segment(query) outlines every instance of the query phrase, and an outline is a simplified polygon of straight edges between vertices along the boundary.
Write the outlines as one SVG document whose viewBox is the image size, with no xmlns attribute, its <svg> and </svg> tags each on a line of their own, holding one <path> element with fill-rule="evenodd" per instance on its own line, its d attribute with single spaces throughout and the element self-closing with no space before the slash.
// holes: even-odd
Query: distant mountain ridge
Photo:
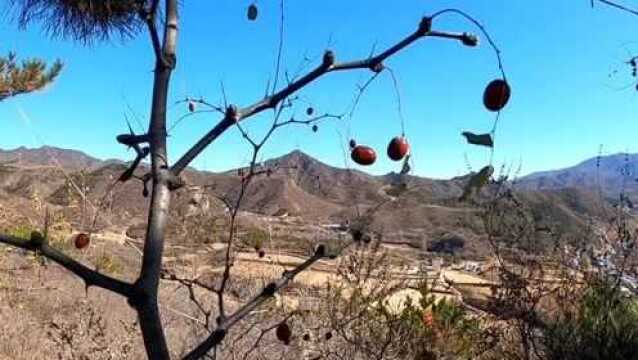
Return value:
<svg viewBox="0 0 638 360">
<path fill-rule="evenodd" d="M 117 162 L 118 160 L 111 159 L 107 160 L 101 160 L 93 157 L 81 151 L 72 149 L 66 149 L 49 146 L 44 146 L 37 148 L 28 148 L 23 146 L 15 149 L 7 150 L 0 149 L 0 164 L 5 163 L 10 163 L 27 166 L 52 166 L 59 165 L 65 168 L 78 169 L 86 168 L 87 169 L 95 169 L 111 162 Z"/>
<path fill-rule="evenodd" d="M 384 230 L 384 241 L 409 244 L 415 247 L 427 247 L 431 242 L 450 237 L 467 239 L 465 252 L 480 254 L 486 250 L 478 241 L 484 235 L 480 210 L 470 204 L 457 201 L 468 180 L 468 175 L 445 180 L 433 179 L 416 176 L 400 176 L 394 173 L 383 175 L 371 175 L 359 170 L 335 167 L 324 163 L 300 151 L 294 151 L 283 156 L 268 160 L 259 165 L 273 169 L 272 173 L 256 176 L 244 196 L 240 210 L 258 217 L 287 213 L 304 223 L 315 224 L 338 223 L 365 213 L 369 209 L 377 209 L 373 218 L 374 226 Z M 69 177 L 87 189 L 87 199 L 97 205 L 104 197 L 113 182 L 126 168 L 126 164 L 118 160 L 99 160 L 76 150 L 43 147 L 38 149 L 21 148 L 0 152 L 0 209 L 36 221 L 40 213 L 30 207 L 44 202 L 64 213 L 66 219 L 81 219 L 81 198 L 68 183 Z M 589 218 L 598 216 L 601 205 L 594 193 L 586 189 L 572 189 L 580 175 L 583 184 L 588 184 L 591 164 L 589 160 L 573 168 L 531 175 L 520 180 L 518 197 L 533 213 L 535 218 L 548 224 L 561 224 L 564 228 L 575 229 L 584 228 Z M 184 229 L 194 214 L 206 218 L 225 217 L 221 197 L 233 203 L 239 195 L 242 182 L 238 169 L 217 173 L 187 169 L 182 175 L 188 185 L 175 192 L 171 205 L 173 229 Z M 126 229 L 138 227 L 144 223 L 148 200 L 142 196 L 142 185 L 137 179 L 115 186 L 109 198 L 109 208 L 114 210 L 102 218 L 103 225 Z M 401 188 L 408 189 L 407 196 L 396 197 Z M 137 175 L 141 176 L 147 169 L 138 169 Z"/>
<path fill-rule="evenodd" d="M 618 153 L 599 157 L 594 157 L 567 168 L 535 172 L 516 180 L 519 189 L 528 190 L 555 190 L 569 188 L 574 188 L 590 190 L 598 188 L 599 184 L 604 195 L 616 197 L 622 190 L 631 195 L 638 194 L 638 154 Z M 382 182 L 390 181 L 397 174 L 372 175 L 356 169 L 346 169 L 325 164 L 298 149 L 280 157 L 264 161 L 263 165 L 270 167 L 281 167 L 278 172 L 294 178 L 296 182 L 312 192 L 318 176 L 334 182 L 344 181 L 346 175 L 349 183 Z M 37 148 L 22 147 L 8 150 L 0 149 L 0 164 L 7 163 L 28 166 L 54 166 L 59 165 L 65 168 L 94 170 L 111 163 L 127 163 L 123 160 L 115 159 L 100 160 L 79 150 L 45 146 Z M 235 174 L 237 170 L 227 170 L 219 174 Z M 409 176 L 412 178 L 437 182 L 423 177 Z M 336 178 L 328 179 L 327 174 L 335 174 Z M 203 173 L 214 174 L 207 171 L 198 171 Z"/>
<path fill-rule="evenodd" d="M 622 191 L 633 200 L 638 200 L 638 175 L 636 171 L 638 163 L 638 154 L 617 153 L 605 156 L 591 158 L 571 167 L 561 169 L 538 172 L 530 174 L 518 180 L 519 189 L 530 190 L 553 190 L 571 188 L 584 189 L 597 192 L 599 188 L 604 197 L 616 199 Z"/>
</svg>

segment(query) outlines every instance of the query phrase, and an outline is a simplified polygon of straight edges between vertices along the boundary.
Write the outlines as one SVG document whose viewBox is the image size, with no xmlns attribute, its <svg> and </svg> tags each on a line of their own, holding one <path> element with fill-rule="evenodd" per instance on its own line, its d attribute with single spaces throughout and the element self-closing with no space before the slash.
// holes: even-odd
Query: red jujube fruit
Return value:
<svg viewBox="0 0 638 360">
<path fill-rule="evenodd" d="M 360 165 L 369 165 L 373 164 L 376 160 L 376 155 L 375 151 L 371 148 L 367 146 L 363 145 L 357 145 L 352 149 L 351 153 L 351 157 L 354 162 Z"/>
<path fill-rule="evenodd" d="M 511 90 L 509 86 L 505 80 L 497 79 L 490 82 L 485 89 L 483 97 L 484 106 L 491 111 L 498 111 L 505 107 L 509 99 L 511 94 Z"/>
<path fill-rule="evenodd" d="M 82 249 L 88 246 L 90 242 L 90 238 L 88 234 L 84 233 L 79 233 L 75 238 L 74 243 L 76 248 L 78 249 Z"/>
<path fill-rule="evenodd" d="M 397 136 L 392 139 L 389 144 L 387 150 L 387 154 L 390 159 L 394 161 L 398 161 L 402 159 L 406 156 L 409 151 L 409 145 L 406 138 L 402 136 Z"/>
</svg>

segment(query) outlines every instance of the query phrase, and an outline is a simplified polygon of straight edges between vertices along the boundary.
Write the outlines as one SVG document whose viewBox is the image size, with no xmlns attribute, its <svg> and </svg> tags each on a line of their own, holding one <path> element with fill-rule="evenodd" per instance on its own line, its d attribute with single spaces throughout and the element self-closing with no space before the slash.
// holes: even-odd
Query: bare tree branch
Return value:
<svg viewBox="0 0 638 360">
<path fill-rule="evenodd" d="M 304 262 L 293 269 L 284 272 L 281 278 L 265 286 L 261 293 L 246 303 L 232 314 L 225 318 L 218 324 L 216 329 L 199 345 L 185 356 L 182 360 L 194 360 L 202 358 L 212 349 L 222 342 L 228 330 L 234 325 L 262 304 L 273 297 L 277 291 L 284 287 L 298 275 L 318 261 L 324 258 L 331 257 L 332 254 L 327 253 L 324 245 L 319 245 L 316 250 L 313 256 L 309 258 Z"/>
<path fill-rule="evenodd" d="M 32 239 L 26 240 L 11 236 L 0 234 L 0 242 L 9 245 L 37 253 L 55 262 L 82 279 L 87 286 L 95 286 L 103 288 L 129 298 L 133 295 L 133 288 L 132 284 L 116 279 L 93 270 L 71 258 L 60 251 L 50 246 L 44 238 L 40 238 L 35 233 Z"/>
<path fill-rule="evenodd" d="M 629 13 L 638 16 L 638 10 L 635 10 L 626 6 L 620 4 L 616 2 L 607 0 L 595 0 L 601 3 L 615 8 Z M 592 0 L 591 5 L 594 6 L 594 0 L 593 0 Z"/>
<path fill-rule="evenodd" d="M 171 172 L 176 175 L 180 173 L 211 143 L 232 125 L 268 109 L 275 108 L 280 102 L 325 74 L 332 72 L 359 69 L 369 69 L 375 72 L 380 72 L 383 68 L 383 61 L 405 48 L 417 40 L 426 36 L 448 38 L 462 41 L 467 38 L 468 34 L 451 33 L 431 31 L 431 21 L 430 17 L 424 17 L 417 30 L 393 46 L 375 56 L 364 59 L 340 63 L 336 63 L 335 56 L 332 51 L 325 51 L 322 63 L 316 68 L 297 80 L 292 82 L 281 90 L 251 105 L 241 109 L 234 108 L 233 111 L 227 111 L 224 118 L 185 153 L 171 168 Z"/>
</svg>

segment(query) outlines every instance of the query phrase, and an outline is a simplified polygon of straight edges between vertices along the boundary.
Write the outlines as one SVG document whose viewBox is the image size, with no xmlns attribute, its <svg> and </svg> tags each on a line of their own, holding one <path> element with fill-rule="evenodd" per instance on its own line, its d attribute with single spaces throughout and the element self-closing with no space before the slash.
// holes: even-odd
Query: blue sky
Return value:
<svg viewBox="0 0 638 360">
<path fill-rule="evenodd" d="M 319 60 L 324 48 L 332 48 L 340 61 L 368 56 L 374 43 L 381 50 L 414 30 L 422 16 L 447 7 L 456 7 L 473 15 L 487 27 L 502 51 L 506 71 L 513 90 L 512 100 L 503 112 L 496 141 L 495 163 L 522 164 L 522 173 L 568 166 L 595 155 L 601 143 L 606 154 L 624 151 L 637 152 L 634 134 L 638 133 L 638 91 L 620 88 L 632 82 L 628 67 L 623 64 L 629 53 L 638 53 L 638 18 L 600 5 L 591 10 L 588 0 L 372 1 L 357 0 L 300 1 L 286 0 L 283 67 L 294 73 L 304 56 Z M 147 33 L 123 43 L 118 41 L 86 47 L 68 41 L 47 39 L 36 26 L 22 32 L 7 20 L 0 23 L 0 52 L 17 51 L 21 57 L 39 56 L 48 59 L 62 58 L 66 65 L 58 81 L 44 91 L 3 102 L 0 107 L 0 148 L 48 145 L 80 149 L 96 157 L 133 159 L 133 154 L 114 142 L 116 135 L 126 130 L 125 114 L 137 114 L 141 123 L 146 124 L 150 99 L 153 61 Z M 466 172 L 465 155 L 475 169 L 489 161 L 488 150 L 465 144 L 460 131 L 488 132 L 495 116 L 482 107 L 483 86 L 499 75 L 494 55 L 484 40 L 479 48 L 467 48 L 454 41 L 425 38 L 387 62 L 398 78 L 407 135 L 411 143 L 415 174 L 432 177 L 452 177 Z M 277 0 L 258 0 L 260 15 L 257 22 L 248 22 L 244 15 L 250 0 L 184 1 L 178 53 L 178 66 L 172 82 L 170 123 L 188 111 L 185 105 L 171 105 L 189 95 L 219 103 L 222 98 L 219 83 L 223 83 L 229 101 L 244 106 L 263 96 L 267 80 L 272 77 L 277 49 L 279 7 Z M 363 97 L 352 119 L 322 123 L 315 134 L 307 127 L 289 127 L 276 133 L 263 152 L 264 159 L 299 149 L 327 163 L 344 166 L 342 143 L 348 135 L 377 149 L 380 161 L 364 170 L 379 174 L 399 169 L 400 165 L 384 157 L 388 140 L 401 133 L 396 97 L 390 76 L 386 73 L 375 80 Z M 369 71 L 331 74 L 300 93 L 319 112 L 341 113 L 351 104 L 357 84 L 369 78 Z M 216 171 L 246 164 L 251 150 L 234 130 L 228 132 L 195 161 L 194 166 Z M 174 160 L 219 120 L 217 115 L 206 114 L 185 120 L 170 134 L 170 158 Z M 477 32 L 473 25 L 452 14 L 435 21 L 434 29 Z M 264 131 L 271 117 L 261 115 L 245 123 L 252 135 Z M 303 105 L 294 111 L 302 117 Z"/>
</svg>

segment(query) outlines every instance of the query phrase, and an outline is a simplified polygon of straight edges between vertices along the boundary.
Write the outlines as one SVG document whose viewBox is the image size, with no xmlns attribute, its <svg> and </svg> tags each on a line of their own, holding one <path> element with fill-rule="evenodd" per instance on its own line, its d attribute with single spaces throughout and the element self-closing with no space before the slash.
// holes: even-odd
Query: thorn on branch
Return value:
<svg viewBox="0 0 638 360">
<path fill-rule="evenodd" d="M 322 63 L 322 67 L 327 68 L 331 67 L 335 64 L 336 58 L 334 53 L 332 50 L 328 50 L 324 53 Z"/>
<path fill-rule="evenodd" d="M 118 179 L 119 182 L 125 182 L 132 178 L 136 169 L 139 165 L 139 164 L 145 157 L 149 155 L 150 151 L 150 147 L 145 147 L 141 149 L 137 145 L 133 147 L 137 153 L 136 157 L 129 167 Z"/>
<path fill-rule="evenodd" d="M 32 231 L 30 235 L 30 243 L 36 248 L 40 248 L 47 240 L 39 231 Z"/>
<path fill-rule="evenodd" d="M 381 62 L 376 63 L 372 64 L 371 63 L 370 70 L 373 71 L 375 73 L 379 73 L 383 71 L 385 69 L 385 65 Z"/>
<path fill-rule="evenodd" d="M 232 104 L 228 106 L 226 110 L 226 118 L 227 118 L 235 122 L 238 122 L 239 120 L 239 115 L 237 106 Z"/>
<path fill-rule="evenodd" d="M 149 172 L 140 178 L 139 178 L 141 182 L 142 180 L 143 186 L 143 191 L 142 193 L 145 198 L 149 196 L 148 184 L 151 179 L 151 175 Z"/>
<path fill-rule="evenodd" d="M 269 296 L 273 296 L 275 293 L 277 289 L 276 283 L 272 282 L 270 283 L 264 287 L 263 292 L 264 295 Z"/>
<path fill-rule="evenodd" d="M 122 134 L 117 136 L 116 139 L 118 143 L 131 147 L 136 147 L 134 146 L 143 143 L 148 142 L 149 138 L 147 134 L 140 135 L 136 135 L 132 133 L 130 134 Z"/>
<path fill-rule="evenodd" d="M 432 30 L 432 18 L 430 17 L 425 16 L 425 18 L 424 16 L 419 24 L 418 30 L 421 35 L 425 35 Z"/>
</svg>

